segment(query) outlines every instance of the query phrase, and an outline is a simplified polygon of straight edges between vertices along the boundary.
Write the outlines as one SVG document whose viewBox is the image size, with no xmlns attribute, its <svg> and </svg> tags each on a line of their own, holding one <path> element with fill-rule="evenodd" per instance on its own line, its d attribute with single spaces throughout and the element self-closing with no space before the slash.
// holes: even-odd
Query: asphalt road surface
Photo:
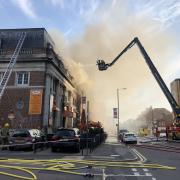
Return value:
<svg viewBox="0 0 180 180">
<path fill-rule="evenodd" d="M 118 179 L 127 180 L 179 180 L 180 164 L 180 153 L 176 153 L 167 151 L 162 151 L 162 149 L 151 149 L 141 146 L 125 145 L 119 142 L 117 142 L 115 137 L 111 137 L 103 144 L 102 144 L 90 154 L 84 149 L 83 157 L 81 153 L 65 152 L 52 153 L 49 149 L 39 150 L 35 155 L 33 152 L 23 151 L 0 151 L 0 179 L 6 180 L 21 179 L 26 179 L 30 180 L 34 179 L 45 180 L 79 180 L 84 179 L 107 180 L 114 180 Z M 159 142 L 155 144 L 163 147 L 170 144 L 172 147 L 172 143 Z M 154 147 L 154 143 L 148 142 L 148 147 L 150 146 Z M 176 147 L 176 143 L 173 143 L 173 147 Z"/>
</svg>

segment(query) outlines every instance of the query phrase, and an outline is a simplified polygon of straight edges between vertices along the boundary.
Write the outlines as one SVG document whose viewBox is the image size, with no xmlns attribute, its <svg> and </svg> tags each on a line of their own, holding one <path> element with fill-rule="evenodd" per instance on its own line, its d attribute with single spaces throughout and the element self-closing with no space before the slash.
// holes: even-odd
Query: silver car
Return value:
<svg viewBox="0 0 180 180">
<path fill-rule="evenodd" d="M 138 144 L 137 143 L 137 138 L 135 134 L 130 132 L 126 133 L 124 133 L 123 140 L 123 142 L 127 144 L 128 143 Z"/>
</svg>

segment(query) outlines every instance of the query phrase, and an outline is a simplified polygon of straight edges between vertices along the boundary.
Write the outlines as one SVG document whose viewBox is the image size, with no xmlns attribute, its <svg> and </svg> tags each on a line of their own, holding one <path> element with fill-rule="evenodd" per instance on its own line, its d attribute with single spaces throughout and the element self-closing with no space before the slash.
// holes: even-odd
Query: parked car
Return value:
<svg viewBox="0 0 180 180">
<path fill-rule="evenodd" d="M 74 152 L 80 152 L 80 136 L 79 136 L 80 134 L 78 130 L 76 129 L 64 128 L 60 128 L 60 130 L 59 128 L 53 137 L 52 136 L 51 148 L 52 152 L 56 152 L 58 149 L 67 148 L 72 148 L 76 151 Z"/>
<path fill-rule="evenodd" d="M 36 129 L 29 129 L 31 130 L 25 129 L 18 129 L 20 130 L 15 130 L 11 136 L 9 140 L 9 144 L 11 145 L 9 149 L 11 150 L 18 149 L 29 149 L 27 148 L 32 149 L 33 147 L 33 143 L 40 142 L 44 141 L 43 140 L 41 136 L 41 134 L 40 130 Z M 39 145 L 40 147 L 40 144 Z"/>
<path fill-rule="evenodd" d="M 120 128 L 119 133 L 118 139 L 121 141 L 123 141 L 124 132 L 125 133 L 129 132 L 128 131 L 127 129 L 121 129 Z"/>
<path fill-rule="evenodd" d="M 132 143 L 137 144 L 137 138 L 135 134 L 130 132 L 126 133 L 124 133 L 123 138 L 123 142 L 127 144 L 128 143 Z"/>
<path fill-rule="evenodd" d="M 159 135 L 159 138 L 166 138 L 166 133 L 161 132 Z"/>
</svg>

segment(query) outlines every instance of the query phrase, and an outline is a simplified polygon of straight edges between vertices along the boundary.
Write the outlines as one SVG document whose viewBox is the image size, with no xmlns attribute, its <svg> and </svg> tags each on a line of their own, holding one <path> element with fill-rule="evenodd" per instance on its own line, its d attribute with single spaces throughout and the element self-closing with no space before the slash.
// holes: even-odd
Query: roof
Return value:
<svg viewBox="0 0 180 180">
<path fill-rule="evenodd" d="M 178 78 L 172 81 L 172 82 L 176 81 L 180 81 L 180 78 Z"/>
<path fill-rule="evenodd" d="M 37 30 L 45 30 L 47 32 L 45 28 L 14 28 L 10 29 L 0 29 L 0 31 L 25 31 L 30 30 L 28 31 Z"/>
<path fill-rule="evenodd" d="M 55 45 L 55 44 L 52 39 L 48 33 L 45 28 L 18 28 L 16 29 L 0 29 L 0 34 L 1 46 L 0 48 L 4 49 L 5 48 L 12 48 L 16 47 L 17 43 L 19 39 L 20 35 L 19 33 L 24 32 L 26 32 L 26 36 L 25 41 L 23 45 L 24 48 L 42 47 L 46 47 L 48 42 L 49 43 L 53 46 Z"/>
</svg>

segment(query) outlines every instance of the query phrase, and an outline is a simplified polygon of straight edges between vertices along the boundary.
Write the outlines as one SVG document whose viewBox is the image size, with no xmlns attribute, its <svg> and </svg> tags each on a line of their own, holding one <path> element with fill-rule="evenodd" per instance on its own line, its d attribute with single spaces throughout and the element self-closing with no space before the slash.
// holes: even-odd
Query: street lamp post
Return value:
<svg viewBox="0 0 180 180">
<path fill-rule="evenodd" d="M 118 110 L 118 114 L 117 112 L 118 119 L 117 132 L 117 138 L 118 140 L 119 132 L 119 89 L 117 89 L 117 100 Z"/>
<path fill-rule="evenodd" d="M 121 89 L 117 89 L 117 108 L 118 110 L 117 115 L 118 119 L 117 128 L 117 139 L 119 135 L 119 90 L 126 90 L 128 88 L 119 88 Z"/>
<path fill-rule="evenodd" d="M 152 122 L 151 126 L 152 124 L 151 132 L 153 133 L 151 133 L 153 136 L 154 126 L 154 113 L 153 115 L 154 111 L 153 113 L 153 107 L 151 105 L 151 110 Z"/>
</svg>

